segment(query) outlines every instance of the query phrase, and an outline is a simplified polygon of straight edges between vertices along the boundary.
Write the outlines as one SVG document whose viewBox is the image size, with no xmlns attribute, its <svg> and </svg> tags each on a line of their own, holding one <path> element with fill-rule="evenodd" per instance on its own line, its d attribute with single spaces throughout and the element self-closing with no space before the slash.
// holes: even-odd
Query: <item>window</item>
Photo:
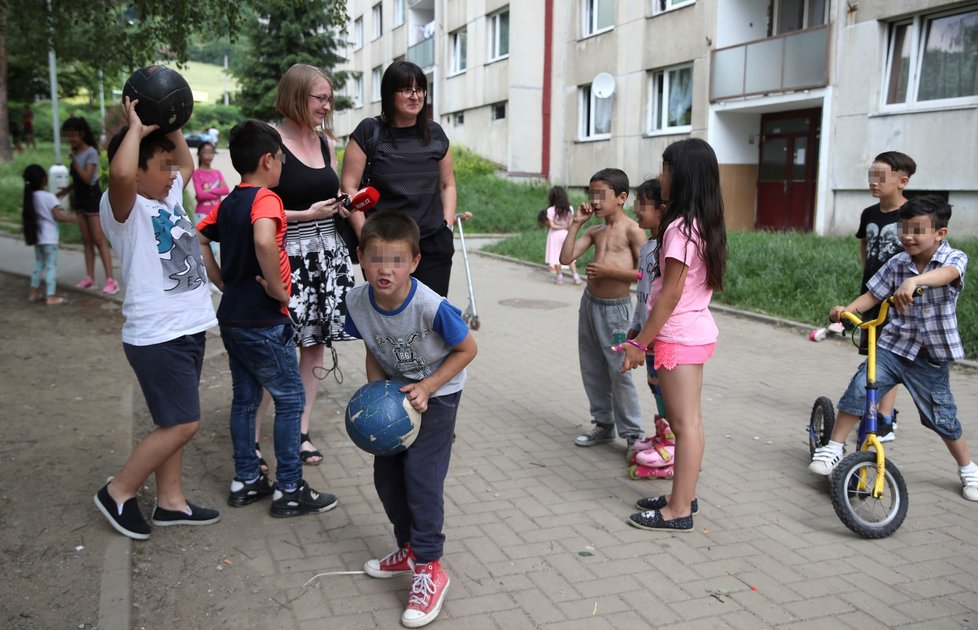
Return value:
<svg viewBox="0 0 978 630">
<path fill-rule="evenodd" d="M 509 52 L 509 11 L 507 9 L 487 17 L 488 23 L 488 40 L 489 44 L 488 59 L 492 61 L 508 56 Z"/>
<path fill-rule="evenodd" d="M 773 33 L 769 24 L 768 37 L 794 31 L 813 28 L 826 23 L 828 0 L 776 0 L 773 6 L 775 16 L 772 22 L 776 29 Z"/>
<path fill-rule="evenodd" d="M 580 87 L 579 92 L 580 96 L 579 109 L 579 139 L 596 139 L 609 138 L 611 133 L 611 125 L 612 103 L 611 97 L 601 98 L 594 95 L 590 85 Z"/>
<path fill-rule="evenodd" d="M 506 118 L 506 103 L 504 102 L 502 103 L 496 103 L 491 106 L 491 120 L 500 120 Z"/>
<path fill-rule="evenodd" d="M 381 100 L 382 68 L 381 66 L 377 66 L 372 69 L 372 99 L 374 103 Z"/>
<path fill-rule="evenodd" d="M 978 94 L 978 8 L 963 12 L 918 16 L 909 21 L 894 23 L 890 29 L 885 90 L 885 105 L 917 104 L 932 101 L 947 101 L 957 99 L 963 102 L 974 103 Z"/>
<path fill-rule="evenodd" d="M 615 4 L 614 0 L 581 0 L 582 32 L 583 36 L 585 37 L 613 28 L 614 24 L 614 18 Z"/>
<path fill-rule="evenodd" d="M 379 3 L 372 7 L 372 39 L 376 40 L 381 37 L 383 32 L 382 11 L 382 5 Z"/>
<path fill-rule="evenodd" d="M 648 132 L 687 132 L 691 130 L 692 108 L 692 79 L 693 69 L 690 64 L 650 73 L 649 92 Z"/>
<path fill-rule="evenodd" d="M 353 31 L 354 49 L 359 50 L 364 46 L 363 18 L 359 17 L 354 22 Z"/>
<path fill-rule="evenodd" d="M 464 112 L 456 112 L 453 116 L 453 120 L 454 126 L 464 126 Z"/>
<path fill-rule="evenodd" d="M 393 27 L 395 28 L 404 24 L 405 20 L 405 0 L 394 0 L 393 9 Z"/>
<path fill-rule="evenodd" d="M 449 74 L 456 74 L 464 72 L 467 68 L 467 29 L 463 28 L 451 34 L 450 67 Z"/>
<path fill-rule="evenodd" d="M 695 0 L 651 0 L 652 8 L 652 14 L 655 15 L 669 11 L 678 8 L 694 4 Z"/>
<path fill-rule="evenodd" d="M 363 106 L 363 81 L 362 77 L 358 76 L 353 79 L 353 105 L 355 108 L 359 108 Z"/>
</svg>

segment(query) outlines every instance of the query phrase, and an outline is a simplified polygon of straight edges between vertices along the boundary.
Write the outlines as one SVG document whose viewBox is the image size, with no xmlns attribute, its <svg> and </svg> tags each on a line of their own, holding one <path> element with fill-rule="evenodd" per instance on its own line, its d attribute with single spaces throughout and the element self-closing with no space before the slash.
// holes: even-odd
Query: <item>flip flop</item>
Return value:
<svg viewBox="0 0 978 630">
<path fill-rule="evenodd" d="M 300 458 L 303 464 L 312 466 L 316 466 L 322 463 L 323 459 L 322 453 L 317 449 L 305 451 L 301 451 L 301 444 L 308 442 L 311 446 L 312 444 L 308 433 L 300 435 Z M 319 457 L 318 461 L 309 461 L 310 459 Z"/>
</svg>

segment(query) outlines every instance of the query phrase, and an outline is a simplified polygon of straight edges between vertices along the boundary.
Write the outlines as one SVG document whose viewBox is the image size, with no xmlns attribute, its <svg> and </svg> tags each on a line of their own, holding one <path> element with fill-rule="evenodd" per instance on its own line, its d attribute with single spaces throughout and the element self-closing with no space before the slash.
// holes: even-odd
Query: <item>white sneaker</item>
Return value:
<svg viewBox="0 0 978 630">
<path fill-rule="evenodd" d="M 575 438 L 575 445 L 583 447 L 589 447 L 594 445 L 613 441 L 615 438 L 615 426 L 610 424 L 608 425 L 595 424 L 590 431 Z"/>
<path fill-rule="evenodd" d="M 809 467 L 809 472 L 822 476 L 826 476 L 830 475 L 841 460 L 844 454 L 842 451 L 838 451 L 832 446 L 826 445 L 816 449 L 813 455 L 811 463 Z"/>
<path fill-rule="evenodd" d="M 962 483 L 962 495 L 966 500 L 978 502 L 978 470 L 974 470 L 965 473 L 959 472 L 959 476 Z"/>
</svg>

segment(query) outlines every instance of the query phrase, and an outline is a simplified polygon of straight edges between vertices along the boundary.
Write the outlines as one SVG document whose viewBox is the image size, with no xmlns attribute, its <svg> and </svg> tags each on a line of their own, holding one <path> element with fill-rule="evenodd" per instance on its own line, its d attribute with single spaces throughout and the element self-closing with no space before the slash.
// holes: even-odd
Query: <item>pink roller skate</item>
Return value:
<svg viewBox="0 0 978 630">
<path fill-rule="evenodd" d="M 629 468 L 629 477 L 634 480 L 645 479 L 671 479 L 674 474 L 674 468 L 672 465 L 661 467 L 648 467 L 635 464 Z"/>
<path fill-rule="evenodd" d="M 647 449 L 636 453 L 634 460 L 635 465 L 656 468 L 670 466 L 674 465 L 675 446 L 661 441 L 655 444 L 653 448 Z"/>
<path fill-rule="evenodd" d="M 656 431 L 655 435 L 643 439 L 635 443 L 626 453 L 626 459 L 629 464 L 636 464 L 636 453 L 653 448 L 660 444 L 672 446 L 675 444 L 675 436 L 667 420 L 666 420 L 657 415 L 654 418 L 654 424 Z"/>
</svg>

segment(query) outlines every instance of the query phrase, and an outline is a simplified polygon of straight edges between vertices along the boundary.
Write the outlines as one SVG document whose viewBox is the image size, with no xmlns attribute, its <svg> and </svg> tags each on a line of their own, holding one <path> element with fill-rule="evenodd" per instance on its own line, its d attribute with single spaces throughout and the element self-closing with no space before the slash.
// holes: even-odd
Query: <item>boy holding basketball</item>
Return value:
<svg viewBox="0 0 978 630">
<path fill-rule="evenodd" d="M 205 331 L 217 323 L 195 230 L 182 205 L 182 192 L 193 171 L 193 159 L 179 129 L 163 135 L 156 125 L 143 125 L 135 109 L 136 101 L 124 99 L 124 112 L 129 125 L 114 136 L 108 148 L 110 167 L 108 192 L 100 201 L 100 221 L 120 259 L 127 289 L 122 309 L 125 320 L 122 331 L 123 349 L 138 379 L 156 428 L 138 443 L 122 469 L 93 498 L 98 509 L 118 532 L 133 539 L 146 540 L 151 531 L 138 505 L 136 493 L 151 473 L 156 476 L 157 502 L 151 518 L 153 525 L 207 525 L 220 520 L 218 511 L 197 506 L 187 500 L 182 487 L 183 446 L 197 433 L 200 411 L 198 390 L 205 345 Z"/>
<path fill-rule="evenodd" d="M 373 213 L 362 228 L 358 250 L 360 263 L 368 283 L 351 289 L 347 296 L 346 333 L 364 340 L 366 348 L 366 372 L 369 382 L 383 379 L 407 382 L 401 389 L 414 409 L 422 413 L 421 426 L 414 444 L 399 454 L 374 458 L 374 483 L 387 515 L 393 525 L 398 549 L 385 557 L 366 561 L 364 571 L 372 577 L 387 578 L 406 573 L 413 573 L 412 591 L 400 622 L 407 627 L 421 627 L 433 621 L 439 614 L 450 581 L 440 562 L 443 552 L 444 484 L 449 464 L 458 405 L 466 377 L 465 368 L 477 354 L 477 347 L 457 308 L 412 276 L 420 260 L 420 233 L 417 225 L 409 216 L 392 210 Z"/>
<path fill-rule="evenodd" d="M 230 423 L 236 474 L 230 485 L 229 506 L 242 507 L 273 494 L 270 512 L 273 517 L 290 517 L 328 511 L 337 505 L 336 496 L 315 491 L 303 480 L 300 456 L 300 421 L 306 400 L 294 348 L 292 321 L 287 307 L 291 288 L 291 268 L 285 250 L 286 219 L 281 199 L 268 188 L 278 185 L 285 156 L 279 132 L 266 123 L 248 119 L 230 130 L 229 150 L 233 166 L 241 176 L 241 183 L 198 224 L 204 260 L 211 279 L 223 292 L 217 316 L 230 367 L 233 390 Z M 259 458 L 254 447 L 255 420 L 263 389 L 268 390 L 275 403 L 276 486 L 261 472 Z M 209 246 L 211 242 L 221 242 L 219 268 Z"/>
<path fill-rule="evenodd" d="M 612 346 L 625 342 L 632 314 L 630 287 L 637 277 L 640 252 L 646 241 L 645 232 L 623 210 L 629 191 L 628 176 L 620 169 L 606 168 L 592 175 L 589 186 L 590 203 L 583 203 L 576 210 L 560 253 L 560 264 L 571 264 L 593 245 L 595 251 L 593 260 L 587 267 L 587 284 L 582 296 L 579 311 L 578 341 L 580 369 L 594 428 L 576 438 L 575 445 L 585 447 L 614 440 L 616 429 L 619 436 L 625 438 L 629 448 L 642 438 L 641 410 L 637 392 L 629 372 L 621 373 L 622 355 L 613 351 Z M 588 228 L 581 237 L 577 238 L 578 230 L 593 216 L 599 216 L 605 223 Z"/>
</svg>

